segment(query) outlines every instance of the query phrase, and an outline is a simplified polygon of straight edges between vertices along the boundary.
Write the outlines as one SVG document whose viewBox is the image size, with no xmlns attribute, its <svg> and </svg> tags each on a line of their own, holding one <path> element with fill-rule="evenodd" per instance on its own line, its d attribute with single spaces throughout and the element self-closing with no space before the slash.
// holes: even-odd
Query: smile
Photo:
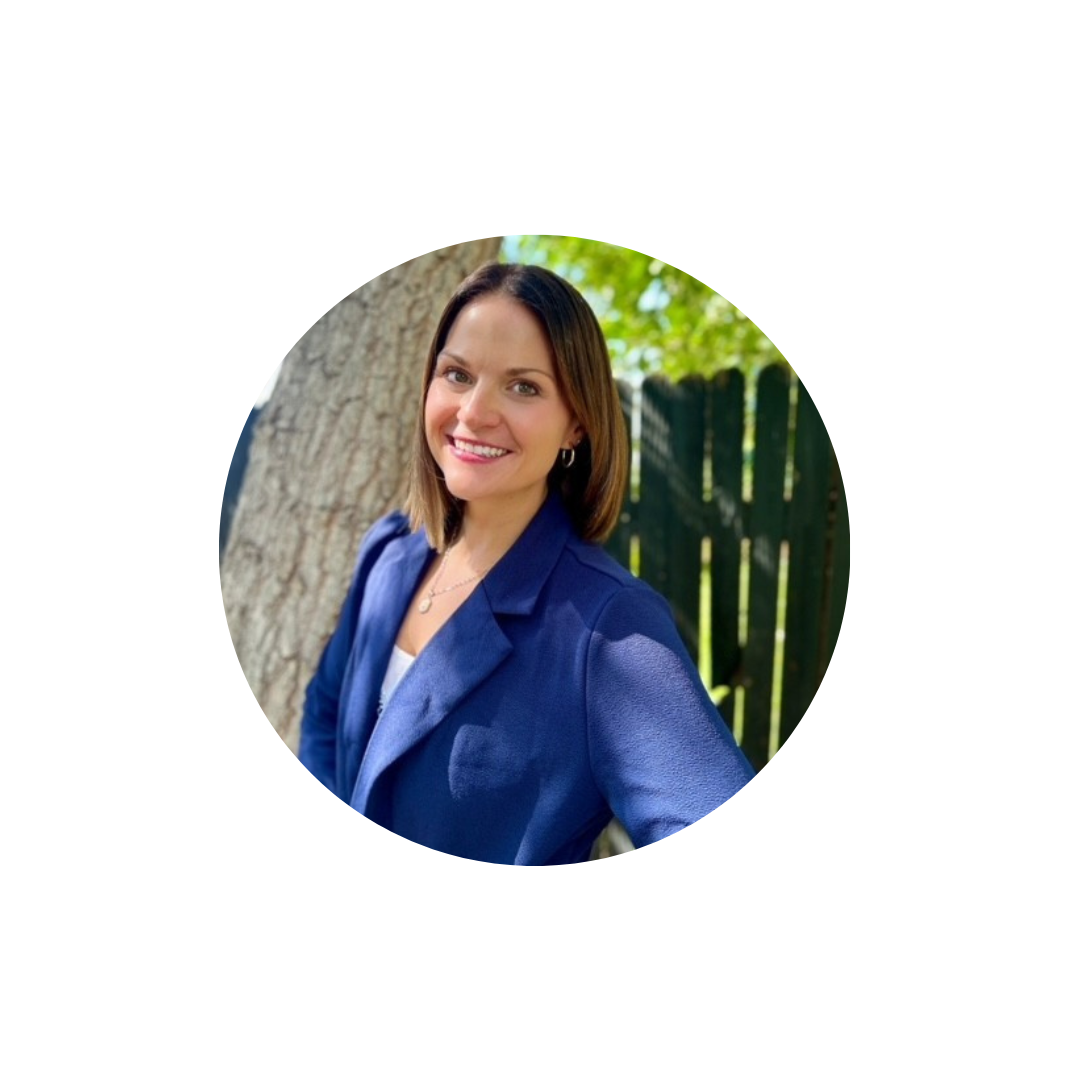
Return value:
<svg viewBox="0 0 1080 1080">
<path fill-rule="evenodd" d="M 451 436 L 450 440 L 453 448 L 464 453 L 491 459 L 507 455 L 510 451 L 496 447 L 464 441 Z"/>
</svg>

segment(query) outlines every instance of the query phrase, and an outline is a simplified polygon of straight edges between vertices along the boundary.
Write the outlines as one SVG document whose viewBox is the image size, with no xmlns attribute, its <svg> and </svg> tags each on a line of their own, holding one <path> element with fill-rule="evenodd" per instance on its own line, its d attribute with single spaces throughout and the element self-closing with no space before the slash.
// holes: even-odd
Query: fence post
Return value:
<svg viewBox="0 0 1080 1080">
<path fill-rule="evenodd" d="M 734 686 L 740 677 L 741 649 L 739 638 L 739 602 L 742 541 L 747 534 L 745 505 L 743 499 L 743 451 L 745 420 L 745 378 L 737 368 L 719 372 L 710 383 L 708 407 L 712 489 L 706 524 L 711 540 L 711 594 L 712 680 L 715 685 Z"/>
<path fill-rule="evenodd" d="M 663 378 L 651 377 L 643 385 L 642 396 L 640 493 L 637 511 L 641 542 L 640 572 L 642 578 L 664 595 L 671 605 L 678 630 L 696 664 L 700 648 L 701 539 L 703 534 L 704 384 L 700 377 L 690 377 L 675 385 Z"/>
<path fill-rule="evenodd" d="M 760 373 L 757 384 L 752 506 L 750 518 L 751 530 L 751 548 L 748 637 L 744 658 L 745 699 L 742 748 L 756 769 L 762 769 L 769 759 L 772 696 L 776 641 L 780 549 L 785 523 L 784 478 L 788 443 L 790 371 L 782 365 L 771 365 Z"/>
<path fill-rule="evenodd" d="M 819 412 L 804 384 L 799 384 L 798 393 L 794 479 L 790 518 L 790 547 L 785 655 L 781 710 L 781 742 L 788 737 L 807 710 L 823 676 L 836 641 L 846 596 L 849 543 L 846 503 L 835 455 Z"/>
</svg>

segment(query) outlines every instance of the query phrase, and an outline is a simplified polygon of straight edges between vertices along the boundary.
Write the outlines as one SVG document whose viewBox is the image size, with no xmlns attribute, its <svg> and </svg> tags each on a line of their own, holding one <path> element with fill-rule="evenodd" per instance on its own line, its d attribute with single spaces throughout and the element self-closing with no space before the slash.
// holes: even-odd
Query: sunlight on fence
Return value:
<svg viewBox="0 0 1080 1080">
<path fill-rule="evenodd" d="M 632 467 L 621 524 L 608 546 L 612 553 L 669 599 L 680 632 L 719 708 L 754 765 L 759 770 L 779 749 L 810 703 L 836 643 L 846 593 L 849 553 L 848 520 L 840 473 L 825 428 L 810 397 L 786 365 L 772 365 L 748 382 L 739 370 L 725 371 L 708 381 L 693 376 L 677 383 L 654 377 L 636 388 L 620 383 L 620 393 L 632 446 Z"/>
</svg>

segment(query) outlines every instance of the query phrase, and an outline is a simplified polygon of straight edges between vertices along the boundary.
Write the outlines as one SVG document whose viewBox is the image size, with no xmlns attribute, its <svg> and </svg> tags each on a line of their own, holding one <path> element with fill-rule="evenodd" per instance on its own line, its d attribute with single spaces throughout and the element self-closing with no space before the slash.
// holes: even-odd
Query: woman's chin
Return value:
<svg viewBox="0 0 1080 1080">
<path fill-rule="evenodd" d="M 448 491 L 456 498 L 463 501 L 471 501 L 475 499 L 503 494 L 509 485 L 498 482 L 498 478 L 490 474 L 491 466 L 465 464 L 455 461 L 445 463 L 442 467 L 444 482 Z"/>
<path fill-rule="evenodd" d="M 452 497 L 461 502 L 470 502 L 482 497 L 486 494 L 484 486 L 465 478 L 458 478 L 449 473 L 444 472 L 444 484 Z"/>
<path fill-rule="evenodd" d="M 542 506 L 547 493 L 546 485 L 534 488 L 514 489 L 493 489 L 479 490 L 477 486 L 462 485 L 455 487 L 448 485 L 447 490 L 461 504 L 472 507 L 475 512 L 490 513 L 497 513 L 508 520 L 520 518 L 527 522 Z"/>
<path fill-rule="evenodd" d="M 450 493 L 459 503 L 481 505 L 487 503 L 496 503 L 506 498 L 506 494 L 498 491 L 483 490 L 474 485 L 459 485 L 455 487 L 447 486 Z"/>
</svg>

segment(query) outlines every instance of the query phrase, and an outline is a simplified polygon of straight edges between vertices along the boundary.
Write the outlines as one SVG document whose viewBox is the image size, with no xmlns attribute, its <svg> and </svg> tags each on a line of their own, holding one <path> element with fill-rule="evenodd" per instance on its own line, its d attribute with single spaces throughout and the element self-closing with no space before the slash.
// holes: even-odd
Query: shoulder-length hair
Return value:
<svg viewBox="0 0 1080 1080">
<path fill-rule="evenodd" d="M 557 274 L 533 265 L 490 263 L 478 269 L 460 284 L 442 312 L 425 364 L 416 419 L 406 507 L 414 531 L 423 525 L 431 543 L 440 551 L 454 541 L 461 526 L 464 505 L 449 492 L 427 443 L 424 418 L 425 402 L 439 356 L 459 313 L 469 304 L 488 294 L 504 294 L 525 305 L 539 320 L 552 351 L 557 386 L 573 416 L 584 432 L 569 469 L 557 462 L 548 477 L 549 489 L 558 488 L 578 534 L 585 539 L 602 543 L 616 526 L 626 489 L 629 456 L 627 435 L 607 346 L 594 313 L 579 292 Z"/>
</svg>

